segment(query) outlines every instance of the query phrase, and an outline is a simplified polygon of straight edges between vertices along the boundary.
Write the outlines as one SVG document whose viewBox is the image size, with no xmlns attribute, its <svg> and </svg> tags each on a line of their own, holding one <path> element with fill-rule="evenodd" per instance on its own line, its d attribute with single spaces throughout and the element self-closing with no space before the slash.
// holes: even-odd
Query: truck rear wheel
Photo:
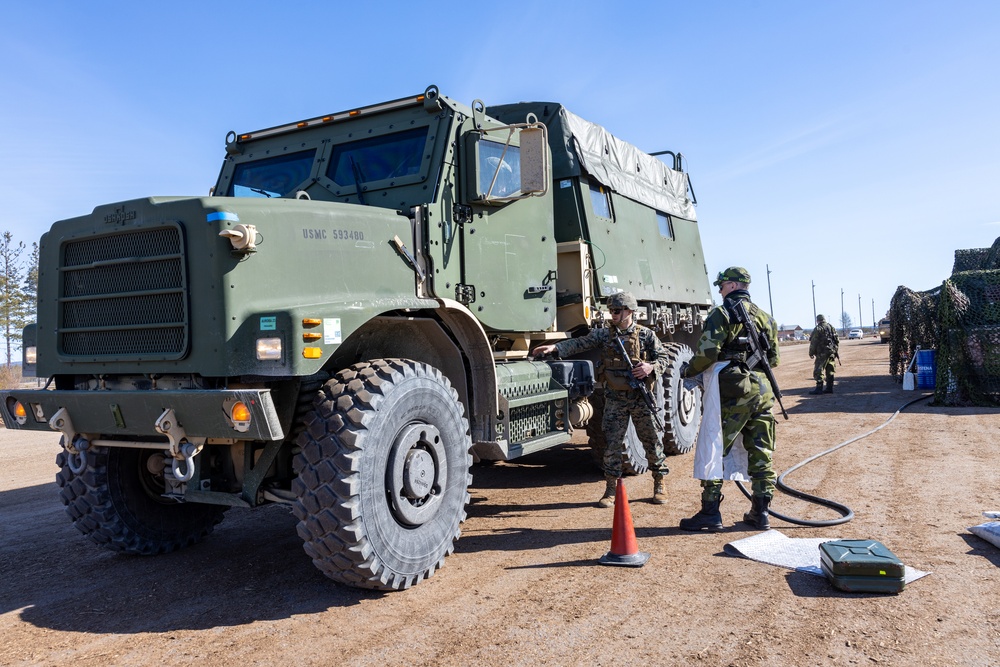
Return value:
<svg viewBox="0 0 1000 667">
<path fill-rule="evenodd" d="M 55 461 L 61 469 L 57 476 L 61 499 L 76 528 L 97 544 L 110 550 L 129 554 L 154 555 L 166 553 L 201 542 L 223 518 L 226 506 L 177 502 L 161 497 L 165 489 L 162 474 L 162 462 L 154 459 L 163 453 L 155 450 L 120 447 L 91 447 L 87 453 L 87 466 L 79 476 L 69 469 L 67 453 L 63 449 Z"/>
<path fill-rule="evenodd" d="M 694 355 L 692 349 L 686 345 L 678 343 L 664 343 L 669 359 L 662 381 L 663 393 L 663 421 L 665 429 L 663 440 L 664 451 L 668 454 L 682 454 L 691 450 L 696 443 L 702 415 L 702 390 L 697 387 L 689 389 L 685 387 L 681 373 L 683 365 L 691 360 Z"/>
<path fill-rule="evenodd" d="M 469 426 L 455 390 L 437 368 L 404 359 L 386 359 L 356 364 L 340 372 L 325 384 L 297 442 L 302 450 L 294 462 L 298 475 L 292 487 L 298 499 L 292 509 L 299 521 L 297 531 L 315 565 L 329 578 L 352 586 L 382 590 L 402 590 L 432 575 L 452 551 L 466 515 L 471 463 Z"/>
</svg>

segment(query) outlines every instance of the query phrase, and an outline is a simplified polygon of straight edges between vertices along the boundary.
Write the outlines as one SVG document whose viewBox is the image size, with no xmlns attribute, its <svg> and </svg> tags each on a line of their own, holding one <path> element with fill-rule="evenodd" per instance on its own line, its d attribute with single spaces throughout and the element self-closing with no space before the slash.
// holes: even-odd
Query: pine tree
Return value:
<svg viewBox="0 0 1000 667">
<path fill-rule="evenodd" d="M 24 242 L 14 243 L 12 233 L 5 231 L 0 238 L 0 323 L 6 343 L 6 365 L 10 367 L 13 350 L 18 348 L 22 338 L 22 329 L 31 320 L 26 315 L 28 309 L 26 305 L 34 300 L 26 294 L 24 284 L 25 276 L 21 256 L 25 248 Z M 37 271 L 35 277 L 37 281 Z"/>
</svg>

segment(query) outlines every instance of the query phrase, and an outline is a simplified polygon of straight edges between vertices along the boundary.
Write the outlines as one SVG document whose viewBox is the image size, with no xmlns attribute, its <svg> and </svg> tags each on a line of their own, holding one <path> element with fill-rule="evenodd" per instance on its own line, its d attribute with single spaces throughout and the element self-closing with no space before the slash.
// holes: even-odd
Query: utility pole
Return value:
<svg viewBox="0 0 1000 667">
<path fill-rule="evenodd" d="M 860 294 L 858 295 L 859 301 L 859 328 L 863 329 L 862 306 L 861 296 Z"/>
<path fill-rule="evenodd" d="M 875 318 L 875 306 L 874 299 L 872 299 L 872 306 L 873 328 L 873 334 L 877 333 L 877 321 Z"/>
<path fill-rule="evenodd" d="M 815 283 L 816 282 L 812 281 L 812 295 L 813 311 L 814 317 L 813 324 L 815 324 L 816 316 L 817 315 L 816 311 L 815 288 Z"/>
<path fill-rule="evenodd" d="M 844 307 L 844 290 L 842 287 L 841 294 L 841 316 L 842 332 L 845 338 L 846 336 L 846 329 L 844 325 L 846 324 L 843 316 L 845 312 Z"/>
<path fill-rule="evenodd" d="M 773 319 L 774 315 L 773 303 L 771 299 L 771 293 L 770 274 L 771 272 L 768 265 L 766 265 L 767 278 L 769 301 L 770 313 Z"/>
</svg>

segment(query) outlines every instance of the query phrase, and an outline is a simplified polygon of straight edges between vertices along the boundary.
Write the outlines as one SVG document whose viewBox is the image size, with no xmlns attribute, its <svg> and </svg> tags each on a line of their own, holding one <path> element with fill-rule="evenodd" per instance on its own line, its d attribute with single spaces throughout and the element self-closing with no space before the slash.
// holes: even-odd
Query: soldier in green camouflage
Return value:
<svg viewBox="0 0 1000 667">
<path fill-rule="evenodd" d="M 771 367 L 778 366 L 779 359 L 776 323 L 770 315 L 751 302 L 748 290 L 750 274 L 743 267 L 731 267 L 720 273 L 714 283 L 719 288 L 724 304 L 709 311 L 697 351 L 683 373 L 688 377 L 698 375 L 717 362 L 729 360 L 729 364 L 718 373 L 724 455 L 729 453 L 738 434 L 742 436 L 742 443 L 748 454 L 748 471 L 752 481 L 752 510 L 744 515 L 744 522 L 764 531 L 770 528 L 768 510 L 774 492 L 776 475 L 773 471 L 772 458 L 775 445 L 775 422 L 771 409 L 775 402 L 773 390 L 764 373 L 758 368 L 749 368 L 747 362 L 749 349 L 746 343 L 746 332 L 731 310 L 731 302 L 741 299 L 759 331 L 769 340 L 768 361 Z M 723 499 L 721 479 L 702 480 L 702 508 L 695 516 L 680 520 L 680 529 L 718 531 L 723 529 L 720 506 Z"/>
<path fill-rule="evenodd" d="M 605 436 L 606 446 L 603 464 L 607 488 L 598 502 L 597 507 L 611 507 L 614 503 L 617 481 L 622 476 L 622 460 L 626 433 L 630 417 L 640 440 L 643 444 L 648 464 L 654 480 L 653 504 L 667 503 L 663 478 L 669 471 L 664 463 L 665 455 L 655 420 L 640 391 L 630 387 L 628 381 L 630 376 L 646 384 L 647 389 L 652 391 L 657 377 L 661 377 L 669 360 L 666 349 L 652 330 L 633 321 L 633 315 L 638 306 L 636 300 L 630 293 L 623 292 L 610 296 L 607 303 L 611 318 L 611 326 L 594 328 L 585 336 L 536 347 L 531 354 L 535 356 L 555 353 L 565 358 L 598 347 L 602 354 L 601 371 L 598 376 L 603 379 L 605 403 L 602 425 Z M 629 366 L 615 343 L 615 337 L 620 337 L 635 366 Z"/>
<path fill-rule="evenodd" d="M 813 376 L 817 386 L 809 394 L 833 393 L 835 366 L 835 361 L 839 354 L 839 337 L 835 328 L 825 320 L 824 315 L 820 314 L 816 316 L 816 325 L 810 336 L 809 357 L 815 359 Z M 826 385 L 825 390 L 823 382 L 825 372 Z"/>
</svg>

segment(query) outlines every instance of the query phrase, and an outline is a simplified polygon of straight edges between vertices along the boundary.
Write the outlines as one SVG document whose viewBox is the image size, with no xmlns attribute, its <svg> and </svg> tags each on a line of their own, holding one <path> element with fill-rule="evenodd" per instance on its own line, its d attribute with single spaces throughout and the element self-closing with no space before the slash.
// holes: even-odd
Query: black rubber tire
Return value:
<svg viewBox="0 0 1000 667">
<path fill-rule="evenodd" d="M 78 475 L 69 470 L 66 450 L 61 451 L 55 460 L 60 469 L 56 479 L 60 489 L 60 497 L 76 528 L 98 545 L 115 552 L 140 555 L 154 555 L 168 553 L 200 542 L 221 522 L 227 507 L 196 503 L 180 503 L 160 497 L 164 489 L 162 478 L 148 471 L 147 459 L 161 453 L 155 450 L 120 447 L 92 447 L 87 452 L 87 467 Z"/>
<path fill-rule="evenodd" d="M 663 417 L 664 429 L 663 442 L 664 452 L 669 455 L 684 454 L 691 450 L 696 443 L 701 421 L 703 404 L 702 389 L 698 387 L 687 389 L 681 376 L 682 367 L 694 356 L 692 349 L 683 343 L 663 343 L 667 350 L 669 361 L 662 379 L 663 397 Z"/>
<path fill-rule="evenodd" d="M 356 364 L 336 374 L 324 386 L 298 440 L 301 451 L 294 463 L 298 475 L 291 488 L 298 499 L 293 506 L 304 548 L 318 569 L 335 581 L 357 587 L 381 590 L 404 590 L 432 575 L 453 551 L 468 506 L 471 462 L 469 426 L 456 392 L 439 370 L 422 363 L 400 359 L 382 359 Z"/>
<path fill-rule="evenodd" d="M 594 411 L 593 417 L 587 423 L 586 430 L 589 440 L 592 459 L 599 469 L 603 471 L 604 454 L 606 449 L 606 440 L 602 426 L 605 401 L 602 389 L 597 389 L 590 395 L 589 399 Z M 624 475 L 631 475 L 642 474 L 648 470 L 648 463 L 645 456 L 645 450 L 641 442 L 630 417 L 626 432 L 622 462 L 622 471 Z"/>
</svg>

